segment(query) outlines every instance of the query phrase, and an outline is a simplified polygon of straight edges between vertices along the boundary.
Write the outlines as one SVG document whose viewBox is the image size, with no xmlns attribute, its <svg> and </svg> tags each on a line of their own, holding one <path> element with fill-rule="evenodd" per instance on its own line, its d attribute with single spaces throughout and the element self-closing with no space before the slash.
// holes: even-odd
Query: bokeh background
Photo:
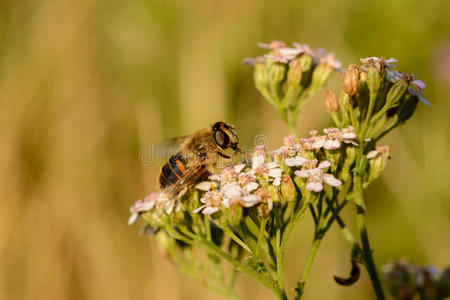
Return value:
<svg viewBox="0 0 450 300">
<path fill-rule="evenodd" d="M 265 134 L 273 148 L 280 145 L 287 130 L 276 113 L 254 89 L 251 70 L 241 64 L 243 57 L 261 54 L 255 43 L 274 39 L 308 43 L 314 48 L 324 47 L 334 52 L 344 65 L 372 55 L 399 58 L 399 70 L 413 73 L 428 84 L 423 95 L 434 104 L 432 108 L 420 105 L 413 119 L 383 141 L 393 147 L 392 158 L 383 177 L 369 188 L 367 197 L 369 230 L 378 267 L 392 258 L 404 257 L 413 263 L 443 267 L 450 262 L 450 122 L 450 0 L 319 1 L 315 0 L 281 1 L 143 0 L 86 0 L 68 1 L 46 0 L 0 0 L 0 299 L 221 299 L 194 280 L 178 273 L 174 266 L 160 255 L 150 238 L 138 235 L 138 226 L 127 227 L 128 208 L 136 200 L 155 190 L 158 166 L 140 163 L 138 154 L 150 150 L 150 145 L 166 138 L 188 134 L 217 120 L 224 120 L 235 124 L 244 147 L 252 147 L 254 135 Z M 343 276 L 349 272 L 349 247 L 335 227 L 326 237 L 317 255 L 304 299 L 374 299 L 366 273 L 353 287 L 338 287 L 332 280 L 333 273 Z M 286 269 L 287 284 L 293 287 L 303 265 L 311 240 L 311 220 L 307 218 L 297 228 L 288 246 Z M 329 124 L 321 93 L 304 107 L 298 126 L 301 135 Z M 238 279 L 237 292 L 244 299 L 272 299 L 272 294 L 242 274 Z M 340 79 L 335 73 L 330 86 L 337 90 Z"/>
</svg>

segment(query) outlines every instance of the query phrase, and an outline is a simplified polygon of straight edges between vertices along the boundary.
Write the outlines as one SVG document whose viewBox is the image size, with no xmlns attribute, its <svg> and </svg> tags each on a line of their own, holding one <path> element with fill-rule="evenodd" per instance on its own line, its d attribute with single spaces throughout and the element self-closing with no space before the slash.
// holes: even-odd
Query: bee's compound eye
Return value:
<svg viewBox="0 0 450 300">
<path fill-rule="evenodd" d="M 229 145 L 230 140 L 228 136 L 224 131 L 220 130 L 219 130 L 214 133 L 214 137 L 215 141 L 220 148 L 224 149 L 228 147 Z"/>
</svg>

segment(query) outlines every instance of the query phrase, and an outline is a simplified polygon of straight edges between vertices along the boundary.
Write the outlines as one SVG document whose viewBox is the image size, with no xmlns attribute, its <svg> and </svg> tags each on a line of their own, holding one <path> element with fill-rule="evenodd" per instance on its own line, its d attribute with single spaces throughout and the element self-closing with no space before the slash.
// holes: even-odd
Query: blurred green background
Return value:
<svg viewBox="0 0 450 300">
<path fill-rule="evenodd" d="M 277 147 L 288 132 L 275 111 L 262 99 L 253 86 L 251 69 L 241 64 L 243 57 L 261 54 L 255 43 L 275 39 L 308 43 L 314 48 L 325 47 L 346 64 L 372 55 L 399 58 L 399 70 L 413 73 L 428 84 L 423 95 L 434 104 L 432 108 L 420 105 L 413 119 L 382 142 L 393 146 L 392 158 L 383 176 L 369 188 L 367 198 L 369 229 L 378 267 L 392 258 L 404 257 L 417 264 L 433 264 L 441 268 L 450 262 L 450 146 L 449 118 L 450 102 L 450 0 L 319 1 L 315 0 L 292 1 L 132 0 L 84 0 L 72 1 L 40 0 L 0 0 L 0 196 L 0 299 L 221 299 L 194 280 L 178 273 L 174 266 L 162 256 L 148 237 L 138 235 L 138 226 L 127 227 L 128 208 L 136 200 L 155 190 L 158 166 L 140 164 L 138 154 L 164 138 L 188 134 L 219 119 L 235 124 L 244 147 L 252 147 L 254 135 L 267 134 L 271 148 Z M 305 299 L 374 299 L 366 273 L 353 287 L 339 287 L 332 280 L 332 274 L 344 276 L 349 272 L 349 247 L 335 227 L 325 239 L 318 253 L 306 290 Z M 293 287 L 301 271 L 311 239 L 311 221 L 308 216 L 297 228 L 288 246 L 286 269 L 287 284 Z M 329 125 L 322 92 L 304 107 L 298 127 L 301 134 Z M 244 299 L 271 299 L 272 294 L 242 274 L 238 279 L 237 292 Z M 336 90 L 341 80 L 335 73 L 330 86 Z M 348 208 L 347 217 L 352 216 L 353 208 Z"/>
</svg>

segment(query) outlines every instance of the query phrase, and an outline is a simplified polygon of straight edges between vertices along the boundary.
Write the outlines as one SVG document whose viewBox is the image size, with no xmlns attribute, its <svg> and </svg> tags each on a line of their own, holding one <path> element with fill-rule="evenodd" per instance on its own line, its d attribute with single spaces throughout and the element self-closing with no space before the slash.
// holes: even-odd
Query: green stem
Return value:
<svg viewBox="0 0 450 300">
<path fill-rule="evenodd" d="M 377 93 L 370 93 L 369 105 L 363 127 L 362 126 L 361 132 L 361 136 L 364 137 L 366 133 L 367 129 L 369 125 L 369 121 L 372 115 L 373 110 L 376 98 L 377 98 Z"/>
<path fill-rule="evenodd" d="M 298 136 L 296 128 L 296 118 L 292 113 L 290 117 L 287 109 L 279 108 L 280 113 L 283 120 L 287 126 L 292 135 L 294 136 L 296 140 L 298 140 Z"/>
<path fill-rule="evenodd" d="M 276 234 L 276 247 L 277 275 L 277 279 L 278 285 L 280 290 L 284 291 L 283 270 L 283 261 L 284 251 L 282 251 L 281 246 L 281 229 L 277 229 Z"/>
<path fill-rule="evenodd" d="M 357 210 L 356 222 L 362 245 L 363 257 L 365 265 L 370 277 L 374 291 L 378 300 L 384 300 L 385 298 L 375 265 L 370 245 L 366 227 L 365 206 L 362 191 L 362 180 L 360 176 L 354 176 L 354 182 L 355 190 L 354 199 Z"/>
<path fill-rule="evenodd" d="M 316 254 L 322 238 L 321 236 L 316 235 L 311 246 L 308 256 L 303 272 L 301 276 L 300 281 L 303 287 L 306 283 L 306 281 L 309 274 Z"/>
</svg>

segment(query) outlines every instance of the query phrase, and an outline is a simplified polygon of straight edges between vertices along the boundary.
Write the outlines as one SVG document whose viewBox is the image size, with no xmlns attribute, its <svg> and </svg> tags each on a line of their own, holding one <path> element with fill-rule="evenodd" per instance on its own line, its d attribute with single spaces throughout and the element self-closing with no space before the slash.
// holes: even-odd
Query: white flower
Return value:
<svg viewBox="0 0 450 300">
<path fill-rule="evenodd" d="M 302 166 L 307 160 L 307 159 L 301 156 L 298 155 L 293 158 L 287 158 L 285 159 L 285 163 L 286 165 L 291 167 L 298 166 Z"/>
<path fill-rule="evenodd" d="M 342 142 L 357 145 L 357 144 L 354 140 L 356 139 L 356 135 L 353 130 L 353 127 L 349 126 L 349 127 L 342 129 L 342 131 L 337 128 L 326 128 L 322 130 L 326 133 L 326 136 L 315 137 L 315 141 L 312 145 L 313 148 L 317 149 L 322 147 L 328 150 L 336 149 L 340 148 Z"/>
<path fill-rule="evenodd" d="M 295 171 L 294 173 L 298 176 L 302 178 L 307 178 L 306 189 L 315 192 L 319 192 L 323 190 L 323 182 L 324 182 L 331 186 L 336 187 L 342 185 L 342 182 L 331 174 L 325 174 L 322 168 L 317 168 L 303 171 Z"/>
<path fill-rule="evenodd" d="M 203 214 L 212 214 L 218 211 L 219 207 L 222 203 L 223 195 L 221 192 L 215 191 L 209 191 L 200 200 L 200 201 L 205 204 L 201 206 L 193 211 L 194 215 L 195 214 L 201 211 L 202 211 Z"/>
<path fill-rule="evenodd" d="M 220 181 L 222 185 L 223 185 L 236 180 L 237 178 L 237 173 L 233 167 L 230 166 L 225 168 L 221 171 L 220 177 Z"/>
<path fill-rule="evenodd" d="M 151 193 L 151 194 L 146 197 L 145 197 L 143 201 L 141 200 L 136 201 L 130 208 L 130 211 L 131 215 L 128 221 L 129 225 L 133 224 L 138 218 L 140 212 L 146 212 L 152 210 L 155 206 L 159 196 L 159 193 Z"/>
<path fill-rule="evenodd" d="M 241 197 L 242 193 L 242 190 L 238 183 L 229 183 L 221 188 L 221 191 L 227 198 L 232 199 Z"/>
<path fill-rule="evenodd" d="M 315 159 L 311 159 L 313 160 L 307 160 L 304 164 L 302 169 L 300 170 L 296 170 L 294 173 L 298 176 L 302 178 L 307 178 L 312 170 L 319 169 L 325 169 L 331 166 L 331 163 L 328 161 L 322 161 L 322 162 L 318 164 L 318 161 Z"/>
</svg>

